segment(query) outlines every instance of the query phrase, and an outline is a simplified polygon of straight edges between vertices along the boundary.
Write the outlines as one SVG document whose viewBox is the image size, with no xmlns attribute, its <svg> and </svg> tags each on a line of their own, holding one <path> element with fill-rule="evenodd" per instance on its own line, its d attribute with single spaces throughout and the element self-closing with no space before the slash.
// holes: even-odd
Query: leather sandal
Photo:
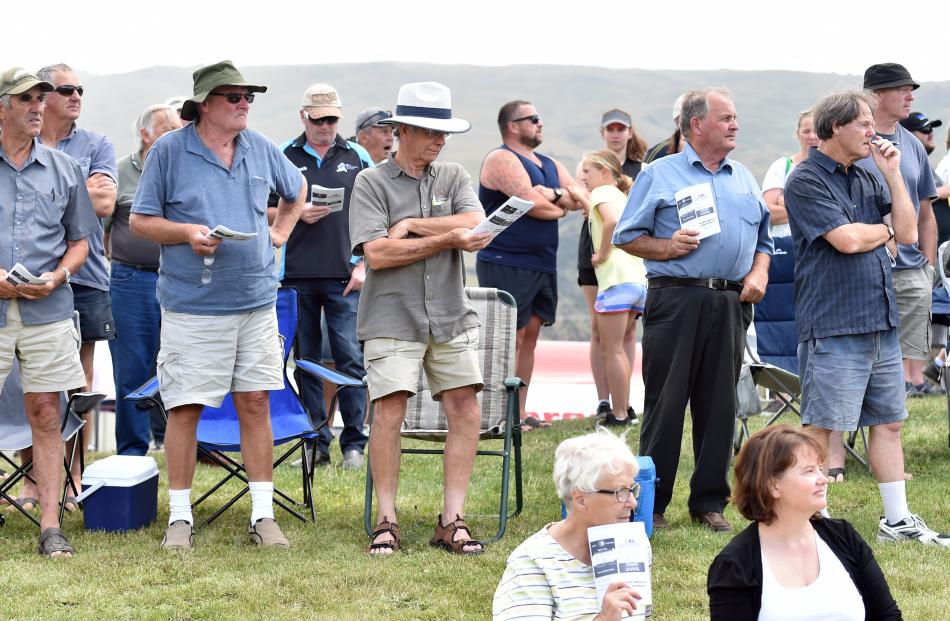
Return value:
<svg viewBox="0 0 950 621">
<path fill-rule="evenodd" d="M 429 542 L 430 546 L 437 547 L 452 553 L 466 556 L 481 554 L 484 550 L 485 545 L 480 541 L 470 538 L 471 531 L 460 515 L 456 514 L 456 519 L 448 524 L 442 525 L 442 515 L 439 514 L 434 536 Z M 463 530 L 470 535 L 469 537 L 456 540 L 455 535 L 458 530 Z M 478 550 L 465 551 L 464 547 L 473 545 L 479 546 Z"/>
<path fill-rule="evenodd" d="M 43 556 L 51 558 L 70 557 L 75 554 L 74 548 L 70 545 L 68 540 L 62 530 L 53 526 L 42 531 L 39 538 L 38 553 Z"/>
<path fill-rule="evenodd" d="M 398 523 L 388 521 L 388 517 L 384 516 L 381 522 L 378 523 L 371 536 L 371 541 L 367 551 L 372 556 L 389 556 L 400 549 L 400 535 Z M 391 535 L 393 539 L 389 541 L 375 542 L 379 536 L 387 533 Z M 386 551 L 390 551 L 389 555 L 384 552 L 374 553 L 375 550 Z"/>
</svg>

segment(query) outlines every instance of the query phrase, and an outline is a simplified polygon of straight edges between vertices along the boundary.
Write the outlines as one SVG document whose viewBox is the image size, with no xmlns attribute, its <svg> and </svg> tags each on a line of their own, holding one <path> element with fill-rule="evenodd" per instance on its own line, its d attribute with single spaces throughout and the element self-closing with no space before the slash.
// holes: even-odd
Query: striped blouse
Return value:
<svg viewBox="0 0 950 621">
<path fill-rule="evenodd" d="M 506 569 L 495 592 L 493 603 L 493 617 L 494 621 L 509 620 L 593 619 L 599 612 L 601 608 L 597 599 L 592 568 L 576 559 L 557 543 L 548 531 L 549 524 L 520 544 L 508 557 Z"/>
</svg>

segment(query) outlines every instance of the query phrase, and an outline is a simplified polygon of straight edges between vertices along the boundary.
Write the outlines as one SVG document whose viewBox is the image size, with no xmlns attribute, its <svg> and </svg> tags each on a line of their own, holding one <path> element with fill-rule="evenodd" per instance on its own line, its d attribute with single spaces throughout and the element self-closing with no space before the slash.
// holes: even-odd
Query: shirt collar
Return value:
<svg viewBox="0 0 950 621">
<path fill-rule="evenodd" d="M 813 146 L 809 148 L 808 160 L 813 160 L 822 168 L 829 173 L 839 172 L 842 174 L 847 175 L 847 170 L 844 165 L 838 162 L 819 150 L 818 148 Z"/>
<path fill-rule="evenodd" d="M 387 159 L 378 165 L 380 167 L 385 167 L 385 169 L 391 178 L 397 178 L 400 174 L 404 174 L 408 177 L 414 179 L 416 178 L 407 173 L 396 163 L 395 159 L 396 151 L 392 151 Z M 426 167 L 425 172 L 428 175 L 434 177 L 435 175 L 435 169 L 437 162 L 432 162 Z"/>
<path fill-rule="evenodd" d="M 687 141 L 683 152 L 690 166 L 692 167 L 698 162 L 703 169 L 706 169 L 701 159 L 688 141 Z M 732 160 L 727 157 L 722 159 L 718 170 L 726 170 L 731 174 L 733 170 Z"/>
<path fill-rule="evenodd" d="M 333 145 L 342 149 L 349 149 L 350 147 L 348 142 L 339 134 L 336 134 Z M 291 146 L 298 148 L 302 148 L 307 145 L 305 133 L 301 133 L 297 138 L 292 141 Z"/>
<path fill-rule="evenodd" d="M 191 123 L 183 129 L 186 131 L 186 149 L 190 152 L 203 156 L 207 159 L 212 153 L 210 149 L 205 145 L 197 134 L 196 123 Z M 250 144 L 245 135 L 245 131 L 241 131 L 236 138 L 237 150 L 246 151 L 250 149 Z M 215 160 L 209 159 L 210 162 L 217 163 Z M 237 161 L 236 157 L 231 166 Z"/>
<path fill-rule="evenodd" d="M 134 169 L 140 172 L 142 171 L 142 164 L 139 158 L 139 151 L 134 151 L 130 157 L 130 161 Z"/>
<path fill-rule="evenodd" d="M 42 144 L 38 137 L 34 137 L 33 144 L 30 153 L 21 170 L 24 169 L 34 161 L 45 167 L 49 166 L 51 162 L 50 156 L 48 151 L 42 148 Z M 0 157 L 9 164 L 13 166 L 4 150 L 0 146 Z"/>
</svg>

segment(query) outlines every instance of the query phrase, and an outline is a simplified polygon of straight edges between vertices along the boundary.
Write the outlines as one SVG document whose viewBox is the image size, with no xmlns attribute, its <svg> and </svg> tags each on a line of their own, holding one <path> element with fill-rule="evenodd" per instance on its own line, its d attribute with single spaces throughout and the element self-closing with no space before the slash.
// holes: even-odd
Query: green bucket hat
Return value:
<svg viewBox="0 0 950 621">
<path fill-rule="evenodd" d="M 14 67 L 4 72 L 0 77 L 0 96 L 21 94 L 38 85 L 45 92 L 51 92 L 55 88 L 48 82 L 40 80 L 33 74 L 20 67 Z"/>
<path fill-rule="evenodd" d="M 217 87 L 226 85 L 246 87 L 250 92 L 267 92 L 267 87 L 248 83 L 230 60 L 224 60 L 217 63 L 197 69 L 193 74 L 194 86 L 193 90 L 194 96 L 183 103 L 181 110 L 181 118 L 189 121 L 197 119 L 197 105 L 205 101 L 210 93 Z"/>
</svg>

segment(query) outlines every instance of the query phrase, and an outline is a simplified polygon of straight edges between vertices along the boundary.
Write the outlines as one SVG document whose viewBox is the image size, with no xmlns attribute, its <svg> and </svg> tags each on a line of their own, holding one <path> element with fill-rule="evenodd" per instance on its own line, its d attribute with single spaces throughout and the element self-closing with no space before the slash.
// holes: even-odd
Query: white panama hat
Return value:
<svg viewBox="0 0 950 621">
<path fill-rule="evenodd" d="M 470 130 L 471 125 L 468 121 L 452 117 L 451 98 L 449 88 L 442 84 L 434 82 L 416 82 L 402 85 L 399 90 L 394 117 L 381 120 L 378 124 L 404 124 L 449 133 L 463 133 Z"/>
</svg>

